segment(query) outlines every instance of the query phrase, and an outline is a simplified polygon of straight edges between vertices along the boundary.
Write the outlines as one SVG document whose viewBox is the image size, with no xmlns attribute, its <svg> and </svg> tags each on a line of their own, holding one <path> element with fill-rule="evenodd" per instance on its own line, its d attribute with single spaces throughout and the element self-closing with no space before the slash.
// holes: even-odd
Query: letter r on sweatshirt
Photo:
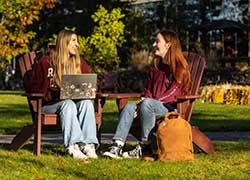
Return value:
<svg viewBox="0 0 250 180">
<path fill-rule="evenodd" d="M 53 68 L 48 68 L 48 76 L 46 77 L 53 77 Z"/>
</svg>

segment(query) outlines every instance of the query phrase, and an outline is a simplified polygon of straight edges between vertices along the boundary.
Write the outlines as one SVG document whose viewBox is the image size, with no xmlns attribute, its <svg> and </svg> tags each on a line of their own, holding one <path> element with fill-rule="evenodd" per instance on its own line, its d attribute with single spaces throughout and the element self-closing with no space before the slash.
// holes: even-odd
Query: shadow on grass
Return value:
<svg viewBox="0 0 250 180">
<path fill-rule="evenodd" d="M 32 121 L 28 106 L 23 104 L 5 104 L 4 106 L 0 106 L 1 109 L 0 114 L 1 118 L 0 119 L 0 133 L 3 134 L 17 134 L 19 130 L 20 131 L 22 127 L 28 123 L 31 123 Z"/>
<path fill-rule="evenodd" d="M 222 120 L 218 120 L 214 121 L 210 120 L 203 120 L 205 121 L 199 120 L 192 120 L 191 123 L 192 125 L 197 126 L 203 131 L 223 132 L 230 131 L 250 131 L 250 122 L 248 121 L 238 121 Z"/>
<path fill-rule="evenodd" d="M 218 142 L 214 143 L 215 152 L 216 154 L 231 153 L 235 153 L 244 152 L 249 153 L 250 151 L 250 142 L 245 141 L 242 141 L 238 142 Z M 65 153 L 63 145 L 57 145 L 59 144 L 54 145 L 52 144 L 50 145 L 42 145 L 41 150 L 41 154 L 44 155 L 49 155 L 62 156 L 69 156 Z M 107 158 L 103 156 L 103 153 L 109 149 L 110 144 L 108 143 L 102 143 L 97 152 L 99 158 Z M 21 148 L 24 150 L 30 151 L 30 153 L 33 153 L 33 144 L 27 144 Z M 5 143 L 1 143 L 3 144 L 0 144 L 0 149 L 6 151 L 11 151 L 9 148 L 9 144 Z M 124 152 L 132 149 L 136 146 L 134 144 L 130 144 L 128 142 L 124 148 Z M 197 154 L 203 154 L 205 155 L 201 150 L 194 145 L 194 153 Z M 24 158 L 23 161 L 26 161 L 32 163 L 37 164 L 37 161 L 31 158 Z M 154 155 L 155 158 L 156 156 L 157 149 L 153 149 Z M 1 156 L 1 158 L 8 158 L 8 155 L 3 155 L 5 156 Z M 43 167 L 43 165 L 38 163 L 39 167 Z M 213 154 L 212 154 L 208 156 L 213 156 Z"/>
<path fill-rule="evenodd" d="M 250 121 L 246 121 L 242 120 L 243 121 L 224 120 L 215 120 L 217 121 L 209 120 L 191 120 L 191 124 L 194 126 L 198 126 L 200 130 L 205 131 L 221 132 L 236 131 L 250 131 Z"/>
<path fill-rule="evenodd" d="M 214 143 L 215 151 L 216 152 L 228 152 L 233 153 L 242 152 L 247 151 L 245 152 L 250 152 L 250 142 L 248 141 L 240 141 L 238 142 L 218 142 Z"/>
<path fill-rule="evenodd" d="M 10 144 L 8 143 L 0 143 L 0 149 L 5 150 L 10 150 Z"/>
<path fill-rule="evenodd" d="M 51 155 L 53 154 L 63 156 L 65 155 L 65 152 L 63 144 L 42 144 L 41 149 L 41 154 L 46 154 Z M 34 147 L 32 143 L 27 143 L 29 144 L 26 144 L 22 147 L 20 149 L 26 150 L 31 152 L 32 154 L 34 151 Z M 1 143 L 0 145 L 0 149 L 6 150 L 9 151 L 16 152 L 10 149 L 10 144 L 8 143 Z"/>
<path fill-rule="evenodd" d="M 228 115 L 222 114 L 224 115 L 219 114 L 203 113 L 193 113 L 190 123 L 195 126 L 197 126 L 203 131 L 250 131 L 250 119 L 249 119 L 246 117 L 240 117 L 237 119 L 231 119 L 234 118 L 230 115 Z"/>
<path fill-rule="evenodd" d="M 15 117 L 19 117 L 20 119 L 20 116 L 28 115 L 30 114 L 29 107 L 25 104 L 5 104 L 5 106 L 1 106 L 1 114 L 3 117 L 7 117 L 11 116 L 13 119 L 13 115 Z"/>
<path fill-rule="evenodd" d="M 104 112 L 103 114 L 103 118 L 102 122 L 101 131 L 103 133 L 114 133 L 116 129 L 117 123 L 118 125 L 119 117 L 118 112 Z"/>
</svg>

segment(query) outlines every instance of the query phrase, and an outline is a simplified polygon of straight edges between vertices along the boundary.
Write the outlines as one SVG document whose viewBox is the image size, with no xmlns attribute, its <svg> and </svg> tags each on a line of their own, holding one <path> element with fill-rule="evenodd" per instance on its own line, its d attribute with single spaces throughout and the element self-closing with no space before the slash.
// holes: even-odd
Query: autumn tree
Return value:
<svg viewBox="0 0 250 180">
<path fill-rule="evenodd" d="M 31 40 L 35 37 L 36 33 L 30 30 L 29 31 L 29 26 L 35 21 L 39 20 L 39 13 L 42 8 L 46 8 L 49 9 L 53 8 L 58 0 L 0 0 L 0 59 L 10 59 L 14 56 L 29 51 L 28 46 Z"/>
</svg>

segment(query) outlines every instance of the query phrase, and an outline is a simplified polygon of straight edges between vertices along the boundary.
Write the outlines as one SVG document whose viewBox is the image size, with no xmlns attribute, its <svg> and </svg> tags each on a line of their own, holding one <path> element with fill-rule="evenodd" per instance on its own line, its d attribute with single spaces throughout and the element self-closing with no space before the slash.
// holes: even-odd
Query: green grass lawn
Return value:
<svg viewBox="0 0 250 180">
<path fill-rule="evenodd" d="M 199 126 L 199 128 L 203 130 L 204 131 L 250 131 L 250 106 L 244 105 L 230 105 L 222 104 L 206 103 L 202 103 L 199 101 L 197 101 L 194 107 L 194 110 L 191 119 L 191 124 Z"/>
<path fill-rule="evenodd" d="M 212 180 L 230 179 L 231 180 L 246 180 L 250 179 L 250 142 L 233 142 L 229 143 L 223 142 L 225 143 L 215 143 L 215 148 L 216 152 L 212 155 L 207 155 L 200 153 L 195 153 L 195 160 L 192 162 L 169 162 L 134 160 L 114 160 L 108 159 L 99 155 L 99 159 L 82 161 L 76 160 L 63 154 L 62 146 L 43 146 L 43 152 L 46 148 L 48 150 L 39 157 L 34 156 L 30 150 L 26 149 L 27 146 L 17 152 L 10 152 L 5 145 L 0 145 L 0 180 L 17 180 L 21 179 L 30 180 L 75 180 L 79 179 L 100 180 L 167 180 L 185 179 Z"/>
<path fill-rule="evenodd" d="M 250 131 L 250 106 L 236 105 L 231 105 L 208 103 L 204 103 L 197 101 L 194 107 L 193 114 L 191 118 L 191 124 L 199 126 L 200 129 L 204 131 Z M 7 91 L 0 91 L 0 134 L 15 134 L 26 124 L 31 122 L 31 117 L 25 96 L 21 96 L 21 92 L 12 92 L 11 94 Z M 102 132 L 114 132 L 118 121 L 118 114 L 116 105 L 114 100 L 107 100 L 103 112 L 103 119 Z"/>
<path fill-rule="evenodd" d="M 195 158 L 194 162 L 164 162 L 156 161 L 152 162 L 140 160 L 112 160 L 102 157 L 102 152 L 107 149 L 108 144 L 102 144 L 98 152 L 99 158 L 95 160 L 90 160 L 82 161 L 76 160 L 64 154 L 64 150 L 63 145 L 42 145 L 42 155 L 39 157 L 34 156 L 32 152 L 32 145 L 28 144 L 16 152 L 9 151 L 9 144 L 0 144 L 0 180 L 17 180 L 21 179 L 30 180 L 42 180 L 67 179 L 71 180 L 78 179 L 97 179 L 104 180 L 108 179 L 131 180 L 180 179 L 209 179 L 213 180 L 228 179 L 236 180 L 250 179 L 250 142 L 240 141 L 242 142 L 214 142 L 215 152 L 213 155 L 205 155 L 195 148 Z M 226 105 L 207 103 L 202 103 L 197 100 L 193 113 L 191 123 L 198 126 L 205 131 L 250 131 L 250 106 L 244 106 Z M 15 134 L 22 128 L 24 124 L 32 122 L 25 97 L 21 96 L 21 92 L 10 93 L 2 91 L 0 93 L 0 134 Z M 107 101 L 104 108 L 102 132 L 114 132 L 118 118 L 117 108 L 114 101 Z"/>
</svg>

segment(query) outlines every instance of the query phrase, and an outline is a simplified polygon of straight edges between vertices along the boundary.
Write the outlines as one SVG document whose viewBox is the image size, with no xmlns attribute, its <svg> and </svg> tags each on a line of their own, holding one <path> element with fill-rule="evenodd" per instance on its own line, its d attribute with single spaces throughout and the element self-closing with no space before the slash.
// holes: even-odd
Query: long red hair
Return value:
<svg viewBox="0 0 250 180">
<path fill-rule="evenodd" d="M 170 70 L 174 77 L 178 85 L 183 87 L 185 93 L 187 94 L 190 92 L 191 86 L 191 76 L 189 71 L 188 64 L 182 52 L 181 45 L 179 39 L 177 35 L 174 31 L 170 30 L 163 30 L 159 32 L 157 32 L 161 34 L 166 42 L 166 43 L 170 42 L 171 44 L 164 58 L 164 61 L 169 66 Z M 163 61 L 160 57 L 156 57 L 155 60 L 154 64 L 156 68 L 158 68 L 161 60 Z"/>
</svg>

